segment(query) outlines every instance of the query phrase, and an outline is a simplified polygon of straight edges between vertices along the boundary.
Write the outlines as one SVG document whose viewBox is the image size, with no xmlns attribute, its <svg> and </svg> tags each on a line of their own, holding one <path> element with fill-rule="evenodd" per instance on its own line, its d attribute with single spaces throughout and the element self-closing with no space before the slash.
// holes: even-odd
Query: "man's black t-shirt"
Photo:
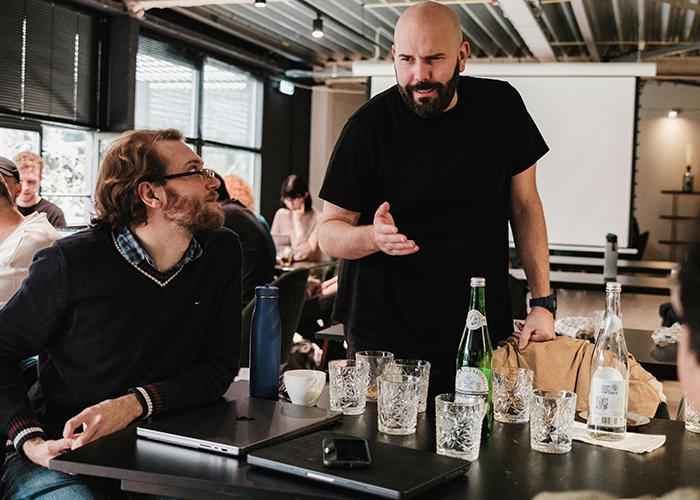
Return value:
<svg viewBox="0 0 700 500">
<path fill-rule="evenodd" d="M 486 309 L 493 345 L 513 332 L 508 285 L 508 226 L 511 178 L 535 164 L 548 148 L 517 91 L 503 81 L 462 77 L 458 86 L 458 101 L 455 107 L 432 120 L 420 118 L 404 104 L 395 86 L 372 99 L 349 119 L 335 147 L 320 195 L 322 199 L 348 210 L 361 213 L 358 225 L 372 224 L 374 215 L 380 204 L 387 200 L 398 231 L 416 242 L 420 251 L 408 256 L 389 256 L 380 252 L 355 260 L 344 260 L 341 265 L 334 318 L 351 326 L 376 348 L 424 352 L 427 359 L 453 364 L 469 308 L 469 281 L 474 276 L 486 277 Z"/>
<path fill-rule="evenodd" d="M 229 200 L 221 206 L 225 216 L 224 227 L 228 228 L 238 234 L 243 252 L 242 295 L 243 306 L 255 297 L 255 287 L 264 285 L 272 280 L 274 276 L 275 257 L 268 243 L 266 230 L 258 220 L 253 212 L 236 200 Z"/>
<path fill-rule="evenodd" d="M 34 212 L 46 213 L 48 221 L 55 227 L 60 228 L 66 227 L 66 224 L 63 213 L 59 207 L 52 203 L 42 198 L 37 204 L 29 207 L 25 207 L 17 206 L 18 209 L 22 215 L 27 216 Z"/>
</svg>

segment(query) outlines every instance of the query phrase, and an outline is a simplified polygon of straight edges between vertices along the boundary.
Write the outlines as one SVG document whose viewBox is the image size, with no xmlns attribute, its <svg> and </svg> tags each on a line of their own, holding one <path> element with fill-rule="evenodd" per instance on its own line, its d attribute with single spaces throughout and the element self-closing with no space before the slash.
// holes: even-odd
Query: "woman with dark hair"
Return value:
<svg viewBox="0 0 700 500">
<path fill-rule="evenodd" d="M 282 185 L 280 200 L 281 208 L 275 214 L 271 230 L 273 234 L 286 234 L 290 236 L 293 250 L 294 261 L 302 261 L 306 260 L 317 261 L 321 259 L 321 252 L 318 242 L 318 226 L 322 213 L 314 208 L 308 190 L 308 185 L 302 177 L 295 175 L 290 175 Z"/>
</svg>

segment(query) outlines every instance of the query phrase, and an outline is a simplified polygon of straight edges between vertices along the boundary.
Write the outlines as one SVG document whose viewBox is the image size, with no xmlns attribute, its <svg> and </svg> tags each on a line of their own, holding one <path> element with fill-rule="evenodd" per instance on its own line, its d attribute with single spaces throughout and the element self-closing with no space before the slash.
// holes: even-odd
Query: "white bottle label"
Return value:
<svg viewBox="0 0 700 500">
<path fill-rule="evenodd" d="M 624 379 L 619 371 L 610 367 L 605 367 L 597 370 L 592 379 L 591 388 L 591 394 L 589 398 L 590 405 L 589 412 L 589 422 L 594 425 L 600 425 L 618 427 L 626 425 L 627 388 L 627 383 Z"/>
<path fill-rule="evenodd" d="M 467 317 L 466 324 L 468 330 L 474 330 L 487 325 L 487 321 L 485 316 L 481 314 L 478 310 L 470 310 Z"/>
<path fill-rule="evenodd" d="M 465 395 L 488 395 L 489 390 L 488 385 L 488 380 L 485 374 L 479 369 L 472 367 L 463 367 L 458 370 L 455 382 L 455 389 L 458 394 Z"/>
</svg>

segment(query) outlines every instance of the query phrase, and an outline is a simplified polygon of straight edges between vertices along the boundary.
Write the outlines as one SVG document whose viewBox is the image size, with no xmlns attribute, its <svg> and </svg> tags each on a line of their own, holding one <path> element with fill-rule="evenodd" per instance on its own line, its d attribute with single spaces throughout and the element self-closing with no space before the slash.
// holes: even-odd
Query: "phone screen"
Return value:
<svg viewBox="0 0 700 500">
<path fill-rule="evenodd" d="M 366 439 L 358 439 L 334 438 L 332 439 L 325 439 L 323 443 L 324 449 L 324 463 L 328 466 L 338 465 L 345 466 L 354 466 L 369 465 L 371 461 Z"/>
</svg>

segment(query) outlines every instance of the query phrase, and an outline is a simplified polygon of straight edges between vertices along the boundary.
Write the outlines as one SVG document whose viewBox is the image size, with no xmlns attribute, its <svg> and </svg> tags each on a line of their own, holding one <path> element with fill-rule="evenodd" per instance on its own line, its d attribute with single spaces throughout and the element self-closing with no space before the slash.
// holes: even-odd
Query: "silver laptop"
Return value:
<svg viewBox="0 0 700 500">
<path fill-rule="evenodd" d="M 279 248 L 283 246 L 291 246 L 291 239 L 288 234 L 278 233 L 271 233 L 272 238 L 276 248 Z"/>
<path fill-rule="evenodd" d="M 338 486 L 393 499 L 409 498 L 448 481 L 464 475 L 470 467 L 470 462 L 455 458 L 444 456 L 428 451 L 403 447 L 375 441 L 368 441 L 372 464 L 366 468 L 331 468 L 324 466 L 322 446 L 323 438 L 353 438 L 327 430 L 323 430 L 309 435 L 303 436 L 256 451 L 246 457 L 248 463 L 252 465 L 299 476 L 315 481 Z"/>
<path fill-rule="evenodd" d="M 253 450 L 307 433 L 341 419 L 343 413 L 315 407 L 307 407 L 284 402 L 257 398 L 247 396 L 230 402 L 220 403 L 193 411 L 140 425 L 137 429 L 137 436 L 163 442 L 230 455 L 239 456 L 244 455 Z"/>
</svg>

